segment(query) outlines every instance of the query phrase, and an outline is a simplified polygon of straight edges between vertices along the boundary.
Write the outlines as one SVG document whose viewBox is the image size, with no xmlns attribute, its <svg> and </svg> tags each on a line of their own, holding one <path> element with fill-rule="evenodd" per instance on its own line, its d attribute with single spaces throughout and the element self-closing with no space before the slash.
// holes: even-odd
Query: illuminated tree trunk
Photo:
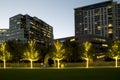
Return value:
<svg viewBox="0 0 120 80">
<path fill-rule="evenodd" d="M 115 57 L 115 66 L 117 69 L 118 65 L 118 59 L 119 58 Z"/>
<path fill-rule="evenodd" d="M 4 68 L 6 68 L 6 60 L 2 61 L 4 62 Z"/>
<path fill-rule="evenodd" d="M 58 68 L 60 68 L 60 64 L 59 61 L 61 60 L 57 60 L 58 64 Z"/>
<path fill-rule="evenodd" d="M 89 64 L 89 60 L 90 59 L 86 58 L 86 68 L 88 68 Z"/>
<path fill-rule="evenodd" d="M 33 68 L 33 61 L 32 60 L 30 61 L 31 69 Z"/>
</svg>

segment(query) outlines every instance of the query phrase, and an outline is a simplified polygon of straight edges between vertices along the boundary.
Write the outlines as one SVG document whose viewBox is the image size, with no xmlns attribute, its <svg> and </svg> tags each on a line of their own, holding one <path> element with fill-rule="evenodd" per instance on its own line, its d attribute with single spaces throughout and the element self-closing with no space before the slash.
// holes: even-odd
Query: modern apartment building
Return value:
<svg viewBox="0 0 120 80">
<path fill-rule="evenodd" d="M 20 40 L 24 43 L 25 43 L 29 40 L 36 40 L 37 43 L 44 46 L 48 46 L 52 44 L 53 38 L 53 30 L 52 26 L 49 25 L 45 22 L 41 20 L 36 17 L 32 17 L 26 14 L 27 15 L 18 14 L 18 15 L 11 17 L 9 21 L 10 21 L 9 23 L 10 27 L 9 32 L 10 30 L 10 35 L 9 40 Z"/>
<path fill-rule="evenodd" d="M 116 39 L 120 39 L 120 4 L 118 4 L 118 3 L 111 0 L 107 1 L 94 4 L 81 7 L 76 8 L 74 9 L 75 13 L 75 33 L 76 41 L 81 43 L 88 40 L 92 40 L 92 41 L 96 39 L 97 40 L 102 40 L 107 38 L 110 41 L 112 41 Z"/>
</svg>

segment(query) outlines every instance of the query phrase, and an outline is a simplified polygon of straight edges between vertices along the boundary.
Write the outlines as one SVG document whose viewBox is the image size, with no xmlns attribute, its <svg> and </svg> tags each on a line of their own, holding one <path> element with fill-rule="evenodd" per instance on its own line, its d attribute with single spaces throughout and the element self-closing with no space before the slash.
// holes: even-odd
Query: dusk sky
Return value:
<svg viewBox="0 0 120 80">
<path fill-rule="evenodd" d="M 9 28 L 9 18 L 18 14 L 27 14 L 33 17 L 35 16 L 39 18 L 40 19 L 41 19 L 53 27 L 54 36 L 55 40 L 57 38 L 67 37 L 70 36 L 74 36 L 74 8 L 80 7 L 88 5 L 93 4 L 104 1 L 107 1 L 105 0 L 0 0 L 0 27 L 1 29 L 5 28 Z M 120 0 L 115 0 L 118 1 L 120 4 Z"/>
</svg>

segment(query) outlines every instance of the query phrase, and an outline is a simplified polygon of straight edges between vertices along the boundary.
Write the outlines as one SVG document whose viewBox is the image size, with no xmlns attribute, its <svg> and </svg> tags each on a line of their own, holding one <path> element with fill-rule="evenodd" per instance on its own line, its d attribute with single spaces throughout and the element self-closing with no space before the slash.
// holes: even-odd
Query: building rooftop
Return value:
<svg viewBox="0 0 120 80">
<path fill-rule="evenodd" d="M 80 7 L 74 8 L 74 10 L 81 8 L 85 8 L 89 7 L 93 8 L 92 7 L 95 8 L 93 7 L 104 3 L 110 3 L 114 1 L 112 0 L 108 0 L 110 1 L 106 1 L 97 3 L 84 6 Z M 92 5 L 93 6 L 91 6 L 91 5 Z"/>
</svg>

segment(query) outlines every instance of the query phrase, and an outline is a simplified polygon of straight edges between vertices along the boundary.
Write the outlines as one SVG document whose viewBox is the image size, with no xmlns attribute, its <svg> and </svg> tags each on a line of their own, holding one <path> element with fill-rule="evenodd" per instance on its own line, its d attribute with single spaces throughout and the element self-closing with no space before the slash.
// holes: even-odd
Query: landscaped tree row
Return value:
<svg viewBox="0 0 120 80">
<path fill-rule="evenodd" d="M 32 61 L 37 61 L 39 63 L 45 63 L 45 59 L 47 55 L 48 58 L 51 58 L 54 62 L 58 61 L 57 62 L 58 69 L 60 66 L 60 61 L 69 62 L 73 62 L 84 61 L 85 59 L 86 63 L 86 68 L 90 67 L 89 66 L 89 62 L 98 58 L 99 58 L 99 53 L 97 53 L 97 49 L 92 45 L 93 44 L 87 41 L 81 45 L 79 45 L 75 42 L 66 42 L 62 43 L 58 41 L 53 42 L 53 45 L 52 45 L 48 47 L 44 47 L 39 45 L 37 45 L 35 41 L 28 41 L 28 43 L 27 44 L 23 44 L 17 41 L 10 41 L 0 44 L 0 60 L 4 62 L 4 68 L 6 68 L 6 61 L 17 62 L 25 61 L 26 60 L 30 62 L 31 64 L 31 68 L 33 67 L 32 63 L 34 62 Z M 104 52 L 104 55 L 110 58 L 116 59 L 115 60 L 115 64 L 116 62 L 115 66 L 117 67 L 118 62 L 117 62 L 120 57 L 120 41 L 114 41 L 114 43 L 110 44 L 112 45 L 108 47 L 108 52 Z"/>
</svg>

